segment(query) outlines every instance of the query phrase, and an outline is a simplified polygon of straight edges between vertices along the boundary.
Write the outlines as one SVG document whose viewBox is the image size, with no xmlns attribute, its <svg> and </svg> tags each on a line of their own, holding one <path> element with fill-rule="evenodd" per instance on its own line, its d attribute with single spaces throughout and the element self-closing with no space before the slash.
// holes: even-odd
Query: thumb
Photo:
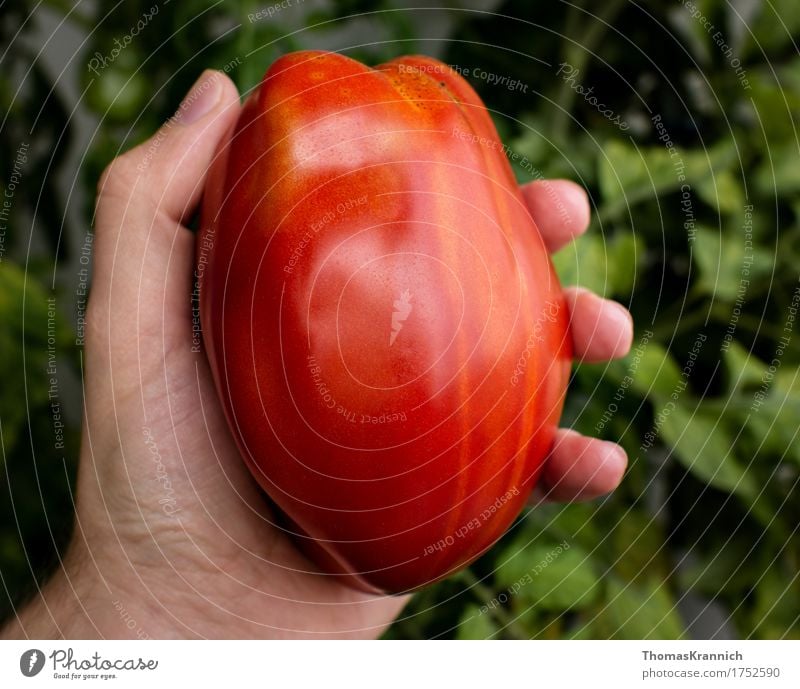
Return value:
<svg viewBox="0 0 800 689">
<path fill-rule="evenodd" d="M 200 198 L 208 170 L 224 138 L 230 135 L 240 110 L 239 97 L 235 86 L 223 73 L 208 70 L 203 73 L 184 99 L 177 111 L 150 139 L 115 159 L 104 172 L 99 183 L 95 222 L 95 249 L 92 285 L 86 319 L 87 356 L 91 353 L 95 367 L 122 373 L 149 358 L 156 362 L 160 354 L 153 345 L 157 342 L 168 348 L 170 338 L 183 334 L 188 317 L 188 297 L 194 251 L 194 237 L 181 223 L 195 210 Z"/>
<path fill-rule="evenodd" d="M 147 141 L 114 159 L 104 172 L 98 185 L 97 224 L 102 224 L 111 205 L 113 213 L 122 209 L 138 215 L 145 211 L 160 210 L 177 223 L 189 216 L 199 201 L 206 172 L 220 140 L 236 120 L 240 109 L 238 93 L 235 86 L 226 75 L 219 71 L 205 70 L 185 97 L 174 115 Z M 135 208 L 127 208 L 135 202 Z"/>
</svg>

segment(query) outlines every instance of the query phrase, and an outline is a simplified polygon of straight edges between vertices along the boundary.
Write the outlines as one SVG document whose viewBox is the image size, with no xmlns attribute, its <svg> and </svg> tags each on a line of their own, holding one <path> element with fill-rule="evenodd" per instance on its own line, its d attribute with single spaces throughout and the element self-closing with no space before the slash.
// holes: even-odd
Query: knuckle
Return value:
<svg viewBox="0 0 800 689">
<path fill-rule="evenodd" d="M 137 178 L 142 174 L 134 151 L 129 151 L 114 158 L 106 167 L 100 176 L 97 187 L 97 194 L 100 201 L 106 194 L 115 196 L 127 193 L 133 188 Z"/>
</svg>

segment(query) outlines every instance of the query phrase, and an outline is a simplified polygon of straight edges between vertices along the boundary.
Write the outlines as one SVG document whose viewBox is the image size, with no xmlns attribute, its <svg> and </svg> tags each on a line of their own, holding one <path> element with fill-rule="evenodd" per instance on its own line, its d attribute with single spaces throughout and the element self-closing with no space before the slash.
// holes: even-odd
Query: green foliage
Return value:
<svg viewBox="0 0 800 689">
<path fill-rule="evenodd" d="M 563 421 L 584 433 L 620 442 L 630 455 L 623 485 L 609 498 L 585 504 L 539 505 L 521 517 L 512 532 L 468 570 L 415 595 L 388 638 L 682 638 L 718 633 L 686 613 L 687 598 L 723 612 L 727 634 L 757 638 L 800 637 L 800 500 L 800 346 L 800 170 L 797 114 L 800 110 L 800 16 L 793 0 L 754 3 L 745 25 L 725 0 L 699 0 L 694 4 L 724 33 L 733 53 L 727 57 L 708 31 L 679 3 L 586 0 L 576 3 L 497 2 L 496 14 L 455 10 L 375 13 L 400 4 L 359 0 L 284 10 L 266 22 L 247 19 L 262 3 L 165 3 L 145 30 L 103 70 L 82 70 L 72 89 L 52 88 L 51 75 L 14 34 L 32 29 L 19 2 L 9 9 L 0 26 L 9 54 L 0 81 L 0 101 L 7 116 L 0 137 L 4 185 L 11 177 L 19 145 L 30 142 L 3 247 L 0 265 L 0 415 L 6 485 L 0 499 L 0 577 L 9 595 L 0 615 L 33 584 L 28 563 L 40 578 L 68 534 L 71 478 L 77 453 L 77 413 L 68 419 L 64 450 L 55 448 L 48 368 L 51 328 L 61 382 L 80 371 L 60 290 L 51 291 L 54 261 L 69 259 L 69 238 L 77 236 L 57 175 L 73 177 L 64 157 L 73 135 L 72 107 L 97 124 L 80 171 L 85 194 L 82 222 L 91 222 L 93 188 L 101 169 L 120 151 L 144 140 L 170 115 L 203 67 L 223 69 L 247 94 L 272 60 L 289 49 L 331 47 L 373 64 L 411 52 L 434 53 L 453 64 L 522 81 L 525 92 L 471 78 L 515 157 L 512 169 L 522 183 L 543 176 L 572 178 L 589 191 L 594 217 L 588 233 L 554 257 L 564 284 L 580 284 L 630 307 L 637 325 L 635 349 L 626 359 L 608 364 L 576 366 Z M 151 5 L 131 1 L 93 16 L 79 7 L 66 19 L 89 36 L 81 60 L 110 54 Z M 628 127 L 622 129 L 556 73 L 565 61 L 578 71 L 577 80 Z M 421 40 L 430 17 L 447 20 L 447 41 Z M 33 209 L 43 241 L 33 243 L 33 262 L 25 252 Z M 19 93 L 13 76 L 32 67 L 31 76 Z M 57 322 L 49 324 L 48 297 L 57 297 Z M 65 104 L 63 94 L 85 91 L 81 102 Z M 61 3 L 51 2 L 49 12 L 66 12 Z M 79 409 L 78 391 L 68 400 Z"/>
<path fill-rule="evenodd" d="M 562 281 L 566 284 L 578 284 L 599 294 L 610 297 L 630 293 L 636 280 L 636 266 L 643 250 L 642 243 L 633 232 L 619 232 L 606 241 L 599 233 L 583 235 L 567 247 L 558 252 L 554 257 L 554 262 Z"/>
<path fill-rule="evenodd" d="M 535 606 L 542 611 L 560 611 L 585 608 L 597 598 L 599 582 L 592 561 L 585 552 L 576 547 L 568 548 L 541 537 L 528 546 L 520 541 L 515 541 L 497 554 L 498 568 L 495 582 L 509 590 L 519 589 L 514 595 L 514 602 L 518 607 L 528 605 Z"/>
<path fill-rule="evenodd" d="M 41 578 L 54 563 L 58 549 L 65 543 L 71 528 L 72 500 L 70 487 L 76 463 L 77 441 L 74 424 L 68 423 L 64 400 L 65 369 L 73 365 L 72 332 L 60 315 L 56 296 L 47 292 L 38 279 L 5 260 L 0 265 L 0 376 L 4 384 L 0 397 L 0 446 L 2 450 L 0 465 L 5 479 L 0 490 L 0 581 L 18 596 L 32 588 L 31 570 Z M 0 604 L 0 616 L 8 612 L 11 601 L 4 598 Z"/>
<path fill-rule="evenodd" d="M 481 640 L 494 638 L 498 634 L 498 630 L 491 618 L 486 614 L 482 613 L 481 609 L 475 604 L 468 604 L 464 609 L 462 616 L 459 622 L 457 633 L 457 638 L 463 640 Z"/>
</svg>

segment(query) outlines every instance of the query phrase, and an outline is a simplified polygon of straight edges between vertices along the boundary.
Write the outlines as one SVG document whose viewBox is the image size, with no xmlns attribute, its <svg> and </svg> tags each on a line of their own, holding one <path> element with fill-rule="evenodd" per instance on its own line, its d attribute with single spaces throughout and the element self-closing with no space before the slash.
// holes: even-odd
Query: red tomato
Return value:
<svg viewBox="0 0 800 689">
<path fill-rule="evenodd" d="M 427 57 L 404 57 L 372 69 L 339 54 L 311 51 L 288 54 L 274 63 L 250 99 L 209 173 L 198 245 L 203 336 L 221 401 L 245 462 L 285 519 L 284 525 L 322 570 L 342 575 L 351 585 L 372 591 L 397 592 L 419 588 L 468 564 L 498 540 L 523 507 L 552 443 L 568 380 L 571 354 L 567 312 L 559 282 L 538 231 L 525 206 L 490 117 L 474 90 L 448 66 Z"/>
</svg>

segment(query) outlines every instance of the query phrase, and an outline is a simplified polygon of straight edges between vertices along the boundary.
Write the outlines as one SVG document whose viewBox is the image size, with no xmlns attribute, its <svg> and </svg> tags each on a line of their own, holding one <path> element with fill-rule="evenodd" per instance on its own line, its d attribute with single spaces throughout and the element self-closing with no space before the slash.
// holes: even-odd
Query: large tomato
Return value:
<svg viewBox="0 0 800 689">
<path fill-rule="evenodd" d="M 207 185 L 198 247 L 203 337 L 220 397 L 245 463 L 278 508 L 283 525 L 321 568 L 369 591 L 396 592 L 418 588 L 468 564 L 497 540 L 523 507 L 553 441 L 568 379 L 571 353 L 567 314 L 559 282 L 537 229 L 524 203 L 488 112 L 473 89 L 452 69 L 430 57 L 404 57 L 372 69 L 342 55 L 316 51 L 287 54 L 272 65 L 215 159 Z"/>
</svg>

